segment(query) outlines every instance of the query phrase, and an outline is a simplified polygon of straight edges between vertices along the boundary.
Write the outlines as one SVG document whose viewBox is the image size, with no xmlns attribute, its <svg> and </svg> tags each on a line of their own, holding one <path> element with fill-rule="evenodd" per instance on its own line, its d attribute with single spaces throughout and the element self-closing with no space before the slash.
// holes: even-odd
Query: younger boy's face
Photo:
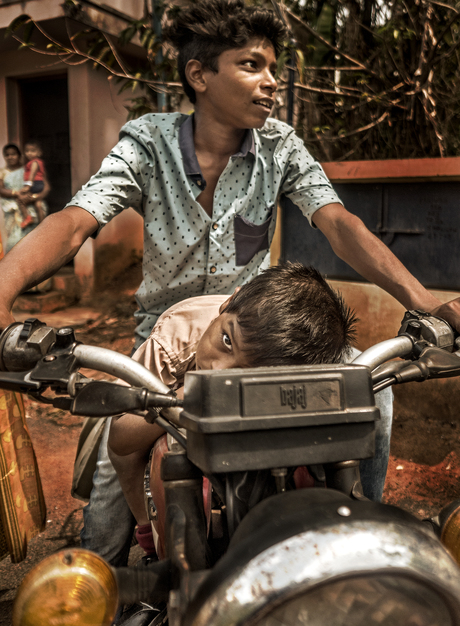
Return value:
<svg viewBox="0 0 460 626">
<path fill-rule="evenodd" d="M 24 151 L 26 157 L 28 161 L 32 160 L 32 159 L 41 157 L 41 150 L 36 146 L 32 144 L 27 144 Z"/>
<path fill-rule="evenodd" d="M 220 314 L 209 326 L 201 338 L 196 351 L 196 366 L 197 370 L 203 369 L 216 370 L 251 367 L 251 364 L 244 350 L 245 346 L 239 325 L 237 321 L 237 317 L 235 313 L 226 313 L 223 305 Z"/>
<path fill-rule="evenodd" d="M 277 87 L 276 76 L 277 66 L 275 52 L 271 43 L 265 39 L 251 39 L 245 47 L 225 51 L 218 57 L 218 72 L 214 73 L 210 70 L 204 70 L 205 89 L 201 94 L 201 102 L 205 105 L 207 115 L 214 116 L 219 123 L 238 129 L 259 128 L 263 126 L 274 104 L 274 93 Z"/>
</svg>

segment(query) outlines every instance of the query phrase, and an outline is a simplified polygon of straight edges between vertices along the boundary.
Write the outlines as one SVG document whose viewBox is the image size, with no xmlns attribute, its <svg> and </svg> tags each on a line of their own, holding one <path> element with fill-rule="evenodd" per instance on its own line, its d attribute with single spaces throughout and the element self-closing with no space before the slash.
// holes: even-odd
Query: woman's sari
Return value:
<svg viewBox="0 0 460 626">
<path fill-rule="evenodd" d="M 26 558 L 28 542 L 45 528 L 46 511 L 43 493 L 34 450 L 26 423 L 24 406 L 21 394 L 0 390 L 0 560 L 9 554 L 14 564 Z M 0 238 L 0 259 L 3 255 Z"/>
<path fill-rule="evenodd" d="M 4 247 L 4 252 L 7 252 L 26 235 L 34 229 L 38 224 L 38 218 L 33 204 L 28 205 L 27 210 L 35 222 L 24 229 L 20 228 L 23 218 L 15 198 L 0 198 L 0 205 L 3 210 L 6 237 L 6 241 Z M 0 172 L 0 176 L 3 180 L 4 188 L 11 190 L 18 191 L 24 187 L 24 168 L 21 167 L 13 171 L 5 169 Z M 45 213 L 47 213 L 46 203 L 42 201 Z"/>
</svg>

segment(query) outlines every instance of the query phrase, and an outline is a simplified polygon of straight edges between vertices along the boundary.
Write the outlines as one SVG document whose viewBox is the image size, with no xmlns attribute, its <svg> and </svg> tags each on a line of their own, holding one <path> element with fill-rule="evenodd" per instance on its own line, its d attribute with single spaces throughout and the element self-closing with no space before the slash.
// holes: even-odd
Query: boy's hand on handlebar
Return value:
<svg viewBox="0 0 460 626">
<path fill-rule="evenodd" d="M 441 318 L 445 320 L 460 334 L 460 297 L 448 302 L 443 304 L 437 307 L 431 311 L 431 314 Z"/>
</svg>

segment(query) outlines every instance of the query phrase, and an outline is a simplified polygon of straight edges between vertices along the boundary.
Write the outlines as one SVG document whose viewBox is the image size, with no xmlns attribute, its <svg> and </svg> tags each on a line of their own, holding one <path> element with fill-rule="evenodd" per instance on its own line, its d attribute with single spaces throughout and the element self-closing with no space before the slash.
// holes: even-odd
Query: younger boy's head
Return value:
<svg viewBox="0 0 460 626">
<path fill-rule="evenodd" d="M 205 69 L 218 73 L 218 58 L 226 50 L 242 48 L 254 39 L 265 39 L 270 42 L 277 57 L 281 51 L 286 34 L 286 27 L 273 11 L 258 6 L 246 6 L 243 0 L 202 0 L 181 10 L 171 24 L 164 29 L 163 35 L 165 40 L 170 42 L 178 51 L 178 72 L 186 94 L 192 103 L 196 103 L 196 93 L 187 80 L 186 69 L 188 62 L 193 59 L 199 61 Z"/>
<path fill-rule="evenodd" d="M 27 161 L 29 161 L 35 158 L 40 158 L 42 155 L 42 150 L 41 145 L 38 141 L 34 140 L 30 140 L 25 143 L 24 147 L 24 151 Z"/>
<path fill-rule="evenodd" d="M 197 369 L 225 369 L 235 367 L 275 366 L 284 365 L 303 365 L 341 362 L 353 345 L 356 319 L 353 311 L 345 305 L 341 296 L 333 290 L 316 270 L 297 263 L 285 263 L 268 269 L 240 288 L 221 307 L 219 317 L 213 321 L 199 342 L 196 353 Z"/>
</svg>

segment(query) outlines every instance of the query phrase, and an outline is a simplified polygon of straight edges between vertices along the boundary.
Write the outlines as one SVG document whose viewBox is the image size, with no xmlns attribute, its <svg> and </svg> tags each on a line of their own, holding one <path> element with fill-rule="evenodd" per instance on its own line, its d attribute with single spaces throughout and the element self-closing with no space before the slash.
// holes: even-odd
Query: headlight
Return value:
<svg viewBox="0 0 460 626">
<path fill-rule="evenodd" d="M 230 549 L 199 589 L 184 621 L 187 626 L 236 626 L 246 624 L 253 626 L 363 626 L 460 626 L 460 570 L 429 527 L 402 510 L 382 504 L 354 501 L 333 490 L 306 489 L 277 495 L 258 504 L 242 522 L 233 537 Z"/>
<path fill-rule="evenodd" d="M 323 585 L 284 603 L 256 622 L 255 626 L 326 626 L 332 625 L 337 626 L 404 626 L 411 624 L 418 626 L 451 626 L 453 623 L 447 607 L 440 596 L 424 584 L 396 575 L 386 576 L 382 575 L 349 578 Z"/>
<path fill-rule="evenodd" d="M 67 549 L 59 552 L 45 559 L 24 577 L 17 594 L 13 611 L 13 626 L 85 626 L 89 625 L 108 626 L 113 622 L 118 603 L 118 596 L 115 576 L 109 565 L 98 555 L 82 549 Z"/>
<path fill-rule="evenodd" d="M 440 534 L 441 540 L 456 561 L 460 564 L 460 500 L 456 500 L 444 508 L 439 515 L 440 529 Z"/>
</svg>

